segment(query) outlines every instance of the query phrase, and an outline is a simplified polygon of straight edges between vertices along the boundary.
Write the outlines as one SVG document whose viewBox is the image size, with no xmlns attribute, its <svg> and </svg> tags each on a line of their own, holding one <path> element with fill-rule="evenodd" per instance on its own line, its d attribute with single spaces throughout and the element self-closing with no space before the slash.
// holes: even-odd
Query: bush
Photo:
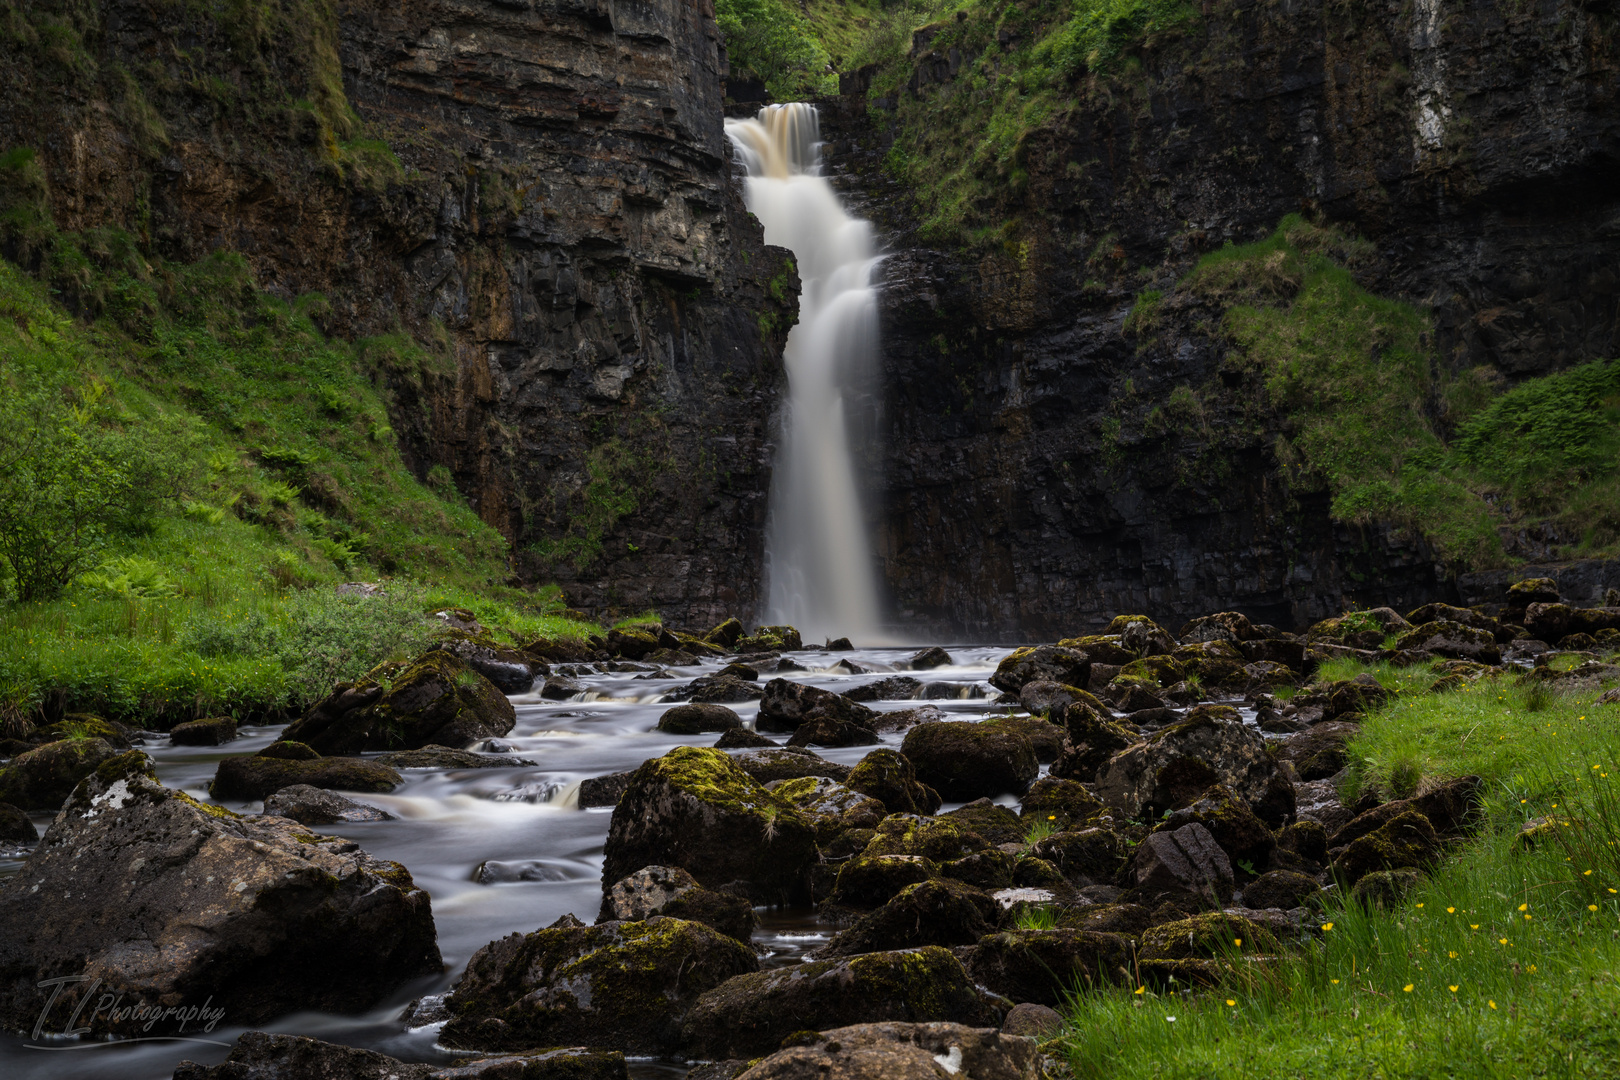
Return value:
<svg viewBox="0 0 1620 1080">
<path fill-rule="evenodd" d="M 732 70 L 751 73 L 763 81 L 773 98 L 783 102 L 837 91 L 836 76 L 828 71 L 829 58 L 801 14 L 782 0 L 716 0 L 716 21 L 724 35 Z"/>
</svg>

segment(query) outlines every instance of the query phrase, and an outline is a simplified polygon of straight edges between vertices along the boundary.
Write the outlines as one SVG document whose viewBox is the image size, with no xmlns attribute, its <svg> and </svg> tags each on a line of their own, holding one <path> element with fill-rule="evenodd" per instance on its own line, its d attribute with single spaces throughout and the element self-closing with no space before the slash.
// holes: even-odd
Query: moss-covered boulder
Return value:
<svg viewBox="0 0 1620 1080">
<path fill-rule="evenodd" d="M 1337 830 L 1327 841 L 1327 848 L 1343 847 L 1372 832 L 1405 813 L 1415 812 L 1425 817 L 1440 837 L 1465 835 L 1473 830 L 1481 819 L 1483 809 L 1482 782 L 1481 777 L 1470 775 L 1444 782 L 1413 798 L 1392 801 L 1365 811 Z"/>
<path fill-rule="evenodd" d="M 1128 982 L 1133 953 L 1130 940 L 1123 935 L 1062 928 L 1047 930 L 1011 930 L 983 937 L 968 962 L 968 972 L 975 982 L 1011 1001 L 1056 1005 L 1078 988 Z"/>
<path fill-rule="evenodd" d="M 939 865 L 933 861 L 917 854 L 871 854 L 863 851 L 847 860 L 838 867 L 834 888 L 828 900 L 829 907 L 836 910 L 861 910 L 883 906 L 908 887 L 940 876 Z"/>
<path fill-rule="evenodd" d="M 864 914 L 816 953 L 818 959 L 933 945 L 951 947 L 971 944 L 992 931 L 999 912 L 998 904 L 984 891 L 956 880 L 935 879 L 907 886 L 879 909 Z"/>
<path fill-rule="evenodd" d="M 1129 855 L 1130 848 L 1125 839 L 1110 829 L 1099 826 L 1055 833 L 1040 840 L 1033 846 L 1033 855 L 1052 864 L 1068 882 L 1080 886 L 1112 883 L 1117 878 Z"/>
<path fill-rule="evenodd" d="M 20 845 L 30 845 L 39 840 L 39 834 L 37 828 L 27 814 L 20 807 L 7 803 L 0 803 L 0 846 L 14 848 Z"/>
<path fill-rule="evenodd" d="M 1404 652 L 1421 653 L 1450 658 L 1465 659 L 1493 665 L 1501 662 L 1500 650 L 1491 632 L 1454 622 L 1442 620 L 1422 625 L 1403 635 L 1396 644 L 1397 649 Z"/>
<path fill-rule="evenodd" d="M 650 865 L 622 879 L 605 891 L 599 921 L 641 922 L 659 916 L 700 923 L 737 940 L 748 942 L 758 922 L 750 902 L 743 897 L 704 888 L 684 869 Z"/>
<path fill-rule="evenodd" d="M 987 719 L 985 723 L 1022 736 L 1029 740 L 1039 763 L 1049 764 L 1055 761 L 1061 753 L 1066 739 L 1066 728 L 1046 719 L 1035 717 L 1004 716 Z"/>
<path fill-rule="evenodd" d="M 939 821 L 957 823 L 976 834 L 990 844 L 1021 843 L 1029 829 L 1014 811 L 987 798 L 980 798 L 946 814 L 939 815 Z"/>
<path fill-rule="evenodd" d="M 237 725 L 233 718 L 225 716 L 200 719 L 179 724 L 169 731 L 171 743 L 178 745 L 209 746 L 223 745 L 237 737 Z"/>
<path fill-rule="evenodd" d="M 1002 1015 L 999 1006 L 978 992 L 957 959 L 943 947 L 927 946 L 913 950 L 872 953 L 848 958 L 821 960 L 736 977 L 700 997 L 684 1023 L 687 1053 L 709 1059 L 747 1058 L 771 1052 L 794 1031 L 825 1030 L 854 1022 L 900 1021 L 915 1022 L 946 1021 L 978 1026 L 997 1026 Z"/>
<path fill-rule="evenodd" d="M 410 662 L 381 664 L 352 685 L 342 685 L 283 732 L 282 738 L 306 743 L 324 755 L 353 754 L 368 750 L 415 749 L 431 743 L 460 749 L 474 742 L 507 734 L 515 724 L 515 712 L 510 702 L 493 683 L 448 651 L 432 650 Z"/>
<path fill-rule="evenodd" d="M 1045 680 L 1035 680 L 1024 685 L 1018 693 L 1019 705 L 1036 717 L 1054 717 L 1061 714 L 1063 709 L 1074 702 L 1094 700 L 1088 692 L 1079 688 Z"/>
<path fill-rule="evenodd" d="M 850 829 L 874 829 L 888 814 L 883 803 L 826 777 L 802 777 L 789 780 L 773 781 L 765 786 L 778 797 L 793 805 L 812 823 L 819 844 L 829 841 L 835 836 Z"/>
<path fill-rule="evenodd" d="M 1278 849 L 1289 851 L 1310 862 L 1319 863 L 1325 861 L 1328 849 L 1328 834 L 1324 825 L 1317 821 L 1303 818 L 1286 826 L 1277 832 Z"/>
<path fill-rule="evenodd" d="M 1172 655 L 1189 676 L 1196 676 L 1206 693 L 1213 689 L 1223 689 L 1235 692 L 1242 691 L 1250 679 L 1245 667 L 1250 661 L 1236 645 L 1221 639 L 1180 646 Z"/>
<path fill-rule="evenodd" d="M 824 759 L 809 749 L 802 747 L 769 747 L 743 750 L 732 758 L 739 767 L 760 783 L 767 784 L 775 781 L 811 777 L 823 777 L 845 783 L 851 774 L 851 767 Z"/>
<path fill-rule="evenodd" d="M 1301 906 L 1309 899 L 1322 893 L 1320 887 L 1315 879 L 1304 874 L 1285 870 L 1267 872 L 1245 886 L 1243 890 L 1244 905 L 1253 909 L 1290 909 Z"/>
<path fill-rule="evenodd" d="M 1231 901 L 1235 883 L 1233 870 L 1229 858 L 1202 825 L 1193 823 L 1170 832 L 1153 832 L 1136 847 L 1133 857 L 1132 887 L 1126 895 L 1130 901 L 1152 906 L 1167 902 L 1184 909 L 1221 908 Z"/>
<path fill-rule="evenodd" d="M 986 849 L 940 863 L 939 872 L 942 877 L 958 880 L 978 888 L 992 891 L 1012 887 L 1014 878 L 1014 873 L 1020 861 L 1016 854 L 996 849 Z"/>
<path fill-rule="evenodd" d="M 778 744 L 748 728 L 732 728 L 725 730 L 714 744 L 714 748 L 724 750 L 737 749 L 776 748 Z"/>
<path fill-rule="evenodd" d="M 1183 626 L 1177 636 L 1184 645 L 1217 641 L 1231 643 L 1262 637 L 1263 633 L 1254 626 L 1246 616 L 1238 612 L 1222 612 L 1194 619 Z"/>
<path fill-rule="evenodd" d="M 119 754 L 115 748 L 100 738 L 57 740 L 18 755 L 0 769 L 0 801 L 27 810 L 56 811 L 73 791 L 76 785 L 100 765 Z"/>
<path fill-rule="evenodd" d="M 1423 875 L 1418 869 L 1405 869 L 1372 871 L 1365 874 L 1356 882 L 1351 891 L 1352 898 L 1364 907 L 1394 910 L 1401 905 L 1407 895 L 1421 882 Z"/>
<path fill-rule="evenodd" d="M 1062 907 L 1057 910 L 1058 927 L 1137 937 L 1156 921 L 1153 910 L 1141 905 L 1128 903 L 1104 903 L 1079 907 Z"/>
<path fill-rule="evenodd" d="M 1347 885 L 1352 885 L 1369 873 L 1382 870 L 1413 869 L 1428 871 L 1438 860 L 1441 851 L 1440 840 L 1428 819 L 1420 813 L 1408 810 L 1350 843 L 1333 862 L 1333 873 Z"/>
<path fill-rule="evenodd" d="M 1225 786 L 1217 785 L 1204 792 L 1192 805 L 1172 812 L 1155 827 L 1155 831 L 1171 831 L 1195 822 L 1203 825 L 1227 854 L 1235 868 L 1247 863 L 1252 867 L 1265 867 L 1275 844 L 1275 838 L 1270 828 L 1256 815 L 1247 802 L 1238 798 Z"/>
<path fill-rule="evenodd" d="M 440 631 L 433 648 L 453 654 L 496 686 L 504 694 L 522 694 L 530 692 L 537 676 L 548 675 L 550 670 L 547 664 L 522 651 L 503 644 L 487 633 L 476 633 L 452 628 Z"/>
<path fill-rule="evenodd" d="M 867 753 L 843 781 L 848 787 L 878 800 L 892 813 L 933 815 L 939 808 L 942 799 L 936 790 L 918 780 L 914 767 L 906 756 L 895 750 L 884 748 Z"/>
<path fill-rule="evenodd" d="M 807 897 L 807 868 L 819 858 L 812 823 L 791 803 L 773 794 L 746 772 L 726 753 L 706 748 L 680 747 L 637 768 L 614 810 L 605 846 L 603 877 L 605 887 L 648 865 L 681 867 L 711 889 L 738 881 L 756 898 L 768 902 Z"/>
<path fill-rule="evenodd" d="M 1051 767 L 1050 776 L 1088 783 L 1095 781 L 1098 772 L 1118 753 L 1141 742 L 1142 738 L 1135 730 L 1108 717 L 1105 711 L 1082 703 L 1077 703 L 1065 709 L 1062 717 L 1066 733 L 1065 745 Z"/>
<path fill-rule="evenodd" d="M 701 995 L 759 967 L 750 948 L 699 923 L 657 916 L 645 922 L 610 922 L 589 926 L 557 926 L 492 942 L 476 952 L 444 1005 L 452 1017 L 438 1039 L 451 1048 L 496 1050 L 565 1045 L 611 1046 L 635 1053 L 668 1053 L 680 1043 L 680 1023 Z"/>
<path fill-rule="evenodd" d="M 84 713 L 68 713 L 55 723 L 46 726 L 44 739 L 36 732 L 34 739 L 44 741 L 53 741 L 61 739 L 101 739 L 116 749 L 124 750 L 143 743 L 140 731 L 133 727 L 92 714 Z"/>
<path fill-rule="evenodd" d="M 607 650 L 614 655 L 633 661 L 639 661 L 658 650 L 678 648 L 680 643 L 673 635 L 669 635 L 658 624 L 628 625 L 610 630 L 605 639 Z"/>
<path fill-rule="evenodd" d="M 787 744 L 791 746 L 849 747 L 875 745 L 881 741 L 876 731 L 862 723 L 834 716 L 814 715 L 801 724 L 793 733 Z"/>
<path fill-rule="evenodd" d="M 745 629 L 740 621 L 735 618 L 729 618 L 704 635 L 704 640 L 727 649 L 734 649 L 737 642 L 745 633 Z"/>
<path fill-rule="evenodd" d="M 630 1080 L 623 1053 L 579 1047 L 543 1049 L 488 1056 L 459 1056 L 453 1063 L 437 1065 L 404 1062 L 371 1050 L 326 1042 L 302 1036 L 250 1031 L 241 1035 L 225 1061 L 212 1067 L 185 1060 L 176 1068 L 172 1080 Z"/>
<path fill-rule="evenodd" d="M 1329 721 L 1314 725 L 1281 741 L 1278 756 L 1293 763 L 1295 772 L 1299 779 L 1306 782 L 1329 779 L 1349 764 L 1348 743 L 1360 730 L 1360 724 L 1342 721 Z"/>
<path fill-rule="evenodd" d="M 1157 655 L 1136 660 L 1122 667 L 1119 676 L 1147 678 L 1160 687 L 1168 687 L 1182 681 L 1186 675 L 1184 666 L 1169 655 Z"/>
<path fill-rule="evenodd" d="M 1124 644 L 1122 635 L 1116 634 L 1088 635 L 1060 640 L 1056 646 L 1084 653 L 1093 663 L 1093 681 L 1097 678 L 1095 673 L 1098 667 L 1118 668 L 1139 658 L 1140 653 Z"/>
<path fill-rule="evenodd" d="M 1096 793 L 1104 803 L 1133 817 L 1158 818 L 1165 812 L 1188 806 L 1212 786 L 1221 784 L 1253 807 L 1265 801 L 1279 767 L 1258 731 L 1246 726 L 1233 708 L 1222 706 L 1202 706 L 1191 711 L 1185 720 L 1115 754 L 1096 776 Z"/>
<path fill-rule="evenodd" d="M 1278 944 L 1276 937 L 1254 921 L 1243 916 L 1225 912 L 1207 912 L 1186 919 L 1165 923 L 1144 931 L 1141 940 L 1141 958 L 1149 960 L 1178 960 L 1203 957 L 1210 958 L 1274 951 Z"/>
<path fill-rule="evenodd" d="M 1029 738 L 992 724 L 955 721 L 920 724 L 906 734 L 901 751 L 914 766 L 919 780 L 938 791 L 944 799 L 963 800 L 1026 791 L 1039 774 L 1039 763 Z"/>
<path fill-rule="evenodd" d="M 72 1014 L 78 993 L 112 993 L 129 1001 L 222 1008 L 240 1024 L 257 1023 L 301 1009 L 352 1012 L 369 1008 L 410 980 L 442 971 L 429 900 L 399 863 L 376 859 L 341 838 L 312 835 L 303 825 L 278 817 L 242 817 L 161 785 L 149 758 L 133 750 L 104 761 L 76 787 L 23 869 L 0 886 L 0 968 L 10 974 L 0 985 L 0 1024 L 13 1030 L 34 1025 L 51 991 L 38 982 L 68 971 L 91 980 L 55 1004 Z M 152 1033 L 138 1016 L 119 1018 L 85 1013 L 96 1035 Z"/>
<path fill-rule="evenodd" d="M 779 678 L 770 681 L 764 686 L 756 728 L 762 732 L 792 732 L 803 724 L 823 718 L 871 730 L 874 725 L 875 713 L 865 705 L 838 694 L 807 684 Z"/>
<path fill-rule="evenodd" d="M 1036 781 L 1023 796 L 1020 815 L 1026 826 L 1045 821 L 1054 831 L 1062 831 L 1081 823 L 1104 809 L 1103 805 L 1081 782 L 1050 775 Z"/>
<path fill-rule="evenodd" d="M 1042 1058 L 1033 1038 L 1018 1037 L 1053 1031 L 1053 1020 L 1048 1017 L 1020 1017 L 1014 1027 L 1016 1008 L 1001 1031 L 940 1022 L 916 1024 L 892 1022 L 854 1025 L 821 1032 L 807 1032 L 788 1040 L 784 1048 L 756 1063 L 736 1062 L 736 1069 L 746 1067 L 748 1080 L 932 1080 L 958 1074 L 974 1080 L 1043 1080 Z M 722 1063 L 700 1076 L 701 1067 L 690 1074 L 693 1080 L 725 1080 L 733 1074 L 719 1070 L 733 1067 L 731 1063 Z"/>
<path fill-rule="evenodd" d="M 715 675 L 701 676 L 685 686 L 665 695 L 665 701 L 689 701 L 694 703 L 733 704 L 759 700 L 764 692 L 753 682 L 734 674 L 719 673 Z"/>
<path fill-rule="evenodd" d="M 1179 644 L 1167 630 L 1145 615 L 1122 615 L 1114 618 L 1106 629 L 1106 633 L 1119 635 L 1121 643 L 1126 649 L 1142 657 L 1170 654 Z"/>
<path fill-rule="evenodd" d="M 735 640 L 732 647 L 737 652 L 742 654 L 801 650 L 803 646 L 801 636 L 797 629 L 788 625 L 759 626 L 752 635 L 741 636 Z"/>
<path fill-rule="evenodd" d="M 1025 684 L 1039 680 L 1083 688 L 1089 684 L 1091 659 L 1085 652 L 1059 646 L 1038 646 L 1016 650 L 1000 660 L 996 671 L 989 680 L 993 686 L 1007 693 L 1018 694 Z"/>
<path fill-rule="evenodd" d="M 375 760 L 341 756 L 296 760 L 262 754 L 226 758 L 219 763 L 209 790 L 214 799 L 236 801 L 260 800 L 284 788 L 301 784 L 323 789 L 368 793 L 387 793 L 403 782 L 399 772 Z"/>
<path fill-rule="evenodd" d="M 711 703 L 693 703 L 674 707 L 663 713 L 658 722 L 656 729 L 678 735 L 694 735 L 702 733 L 719 732 L 743 727 L 743 722 L 735 711 L 723 705 Z"/>
</svg>

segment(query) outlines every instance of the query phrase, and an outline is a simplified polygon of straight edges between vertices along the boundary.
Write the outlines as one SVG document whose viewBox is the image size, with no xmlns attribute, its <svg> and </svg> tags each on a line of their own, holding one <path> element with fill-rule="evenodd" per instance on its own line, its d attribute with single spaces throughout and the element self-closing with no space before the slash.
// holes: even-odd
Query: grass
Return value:
<svg viewBox="0 0 1620 1080">
<path fill-rule="evenodd" d="M 1077 991 L 1065 1006 L 1069 1025 L 1053 1048 L 1067 1055 L 1077 1077 L 1337 1076 L 1379 1078 L 1445 1076 L 1498 1077 L 1615 1075 L 1620 1062 L 1620 708 L 1592 705 L 1595 693 L 1545 697 L 1531 709 L 1532 688 L 1511 675 L 1482 680 L 1459 692 L 1427 695 L 1414 688 L 1433 674 L 1363 668 L 1389 686 L 1413 688 L 1370 716 L 1349 750 L 1371 777 L 1416 768 L 1420 783 L 1473 772 L 1485 779 L 1486 809 L 1484 825 L 1393 910 L 1367 910 L 1335 893 L 1321 916 L 1321 935 L 1303 951 L 1270 963 L 1246 963 L 1233 949 L 1234 972 L 1224 985 L 1206 990 L 1157 991 L 1147 986 Z M 1541 842 L 1528 849 L 1518 836 L 1527 821 L 1545 817 L 1554 821 Z"/>
</svg>

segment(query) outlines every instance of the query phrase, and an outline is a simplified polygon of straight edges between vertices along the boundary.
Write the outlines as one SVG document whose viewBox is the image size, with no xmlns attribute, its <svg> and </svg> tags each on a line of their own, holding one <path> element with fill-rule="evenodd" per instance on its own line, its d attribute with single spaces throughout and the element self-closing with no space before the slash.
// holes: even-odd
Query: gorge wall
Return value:
<svg viewBox="0 0 1620 1080">
<path fill-rule="evenodd" d="M 677 0 L 405 1 L 260 0 L 216 7 L 110 0 L 7 2 L 0 14 L 0 150 L 33 149 L 44 167 L 56 226 L 83 233 L 124 231 L 149 255 L 187 263 L 222 249 L 244 254 L 260 287 L 288 299 L 319 292 L 322 329 L 350 338 L 404 331 L 423 349 L 376 349 L 394 400 L 391 422 L 419 479 L 440 467 L 482 518 L 512 540 L 515 579 L 562 582 L 569 603 L 596 613 L 656 608 L 684 623 L 706 624 L 753 605 L 760 574 L 772 414 L 782 382 L 781 346 L 796 311 L 797 279 L 785 252 L 763 246 L 759 226 L 745 212 L 722 130 L 720 47 L 710 4 Z"/>
<path fill-rule="evenodd" d="M 907 101 L 865 94 L 869 70 L 845 78 L 846 95 L 823 108 L 837 181 L 890 241 L 884 294 L 884 448 L 872 497 L 886 579 L 901 623 L 970 638 L 1050 639 L 1134 610 L 1174 620 L 1229 606 L 1287 627 L 1339 612 L 1348 601 L 1412 606 L 1435 598 L 1468 599 L 1428 544 L 1408 530 L 1335 523 L 1320 485 L 1295 483 L 1276 449 L 1291 420 L 1261 408 L 1263 381 L 1233 362 L 1217 305 L 1174 289 L 1204 251 L 1265 236 L 1290 212 L 1336 223 L 1375 245 L 1355 275 L 1370 290 L 1412 301 L 1431 316 L 1433 362 L 1455 373 L 1485 366 L 1509 380 L 1615 354 L 1620 292 L 1614 257 L 1620 232 L 1620 129 L 1612 16 L 1606 7 L 1565 2 L 1255 3 L 1205 3 L 1199 29 L 1146 48 L 1122 75 L 1078 79 L 1071 106 L 1028 135 L 996 208 L 1018 226 L 971 254 L 931 249 L 918 233 L 918 207 L 884 167 L 902 121 L 946 96 L 973 56 L 950 45 L 937 25 L 914 36 Z M 1561 538 L 1528 531 L 1502 537 L 1509 556 L 1545 560 Z M 1166 291 L 1151 329 L 1129 317 L 1147 287 Z M 1165 424 L 1179 386 L 1196 421 Z"/>
</svg>

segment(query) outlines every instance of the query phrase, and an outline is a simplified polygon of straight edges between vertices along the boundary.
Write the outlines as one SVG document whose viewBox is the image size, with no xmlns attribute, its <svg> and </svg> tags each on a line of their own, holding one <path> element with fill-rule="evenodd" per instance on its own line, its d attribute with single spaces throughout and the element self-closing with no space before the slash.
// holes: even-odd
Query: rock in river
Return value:
<svg viewBox="0 0 1620 1080">
<path fill-rule="evenodd" d="M 31 1029 L 47 1000 L 38 980 L 77 973 L 101 980 L 98 993 L 123 993 L 126 1004 L 199 1005 L 209 1000 L 235 1023 L 257 1023 L 301 1008 L 353 1013 L 366 1009 L 410 979 L 442 970 L 429 899 L 400 864 L 374 858 L 341 837 L 315 837 L 285 818 L 245 818 L 162 786 L 144 753 L 133 750 L 105 762 L 79 785 L 23 868 L 0 887 L 0 971 L 0 1025 Z M 97 1034 L 138 1034 L 141 1020 L 112 1021 L 104 1015 L 94 1021 Z M 74 987 L 55 1007 L 71 1015 Z"/>
<path fill-rule="evenodd" d="M 226 758 L 220 762 L 209 791 L 216 800 L 260 800 L 286 787 L 302 784 L 324 789 L 382 793 L 391 791 L 403 781 L 394 769 L 376 761 L 355 757 L 304 757 L 293 749 L 304 744 L 275 743 L 257 755 Z"/>
<path fill-rule="evenodd" d="M 264 799 L 264 815 L 283 817 L 311 826 L 353 822 L 392 820 L 392 815 L 380 809 L 353 801 L 331 792 L 306 784 L 298 784 L 281 789 Z"/>
<path fill-rule="evenodd" d="M 99 738 L 84 739 L 62 739 L 20 754 L 0 769 L 0 800 L 26 810 L 57 810 L 80 781 L 117 752 L 110 744 Z"/>
<path fill-rule="evenodd" d="M 888 1022 L 841 1027 L 805 1036 L 748 1068 L 737 1080 L 941 1080 L 950 1075 L 974 1080 L 1036 1080 L 1043 1076 L 1040 1053 L 1033 1039 L 1005 1034 L 992 1028 L 976 1028 L 954 1023 L 906 1023 Z"/>
<path fill-rule="evenodd" d="M 303 1036 L 250 1031 L 243 1034 L 224 1063 L 210 1067 L 186 1060 L 180 1063 L 172 1080 L 629 1080 L 623 1053 L 575 1047 L 529 1051 L 519 1054 L 466 1058 L 442 1065 L 406 1063 L 371 1050 L 330 1043 Z"/>
</svg>

